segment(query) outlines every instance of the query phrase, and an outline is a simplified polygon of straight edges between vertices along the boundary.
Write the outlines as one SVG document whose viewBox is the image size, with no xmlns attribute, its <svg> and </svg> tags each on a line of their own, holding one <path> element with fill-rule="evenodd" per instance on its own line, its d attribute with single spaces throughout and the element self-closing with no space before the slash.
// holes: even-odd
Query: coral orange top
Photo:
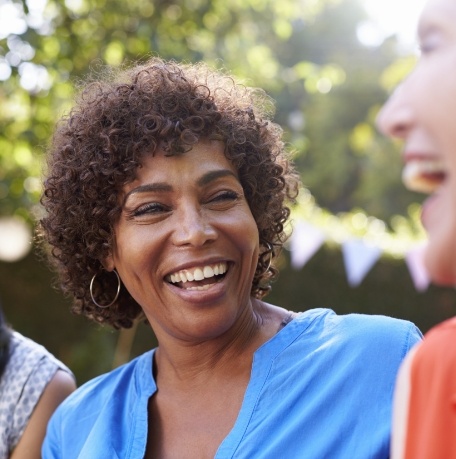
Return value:
<svg viewBox="0 0 456 459">
<path fill-rule="evenodd" d="M 402 366 L 398 378 L 395 395 L 391 459 L 456 459 L 456 318 L 452 318 L 433 328 L 425 336 L 424 341 L 415 347 L 407 357 Z"/>
</svg>

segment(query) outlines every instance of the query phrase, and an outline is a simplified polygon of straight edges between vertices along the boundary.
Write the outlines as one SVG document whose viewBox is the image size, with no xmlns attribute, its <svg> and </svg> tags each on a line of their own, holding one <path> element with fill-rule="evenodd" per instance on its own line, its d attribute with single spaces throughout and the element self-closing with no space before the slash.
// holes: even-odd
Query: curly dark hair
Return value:
<svg viewBox="0 0 456 459">
<path fill-rule="evenodd" d="M 153 154 L 159 146 L 169 155 L 186 153 L 201 139 L 218 139 L 224 142 L 226 156 L 236 167 L 249 205 L 258 227 L 260 242 L 260 254 L 252 285 L 251 295 L 261 299 L 270 289 L 270 284 L 277 274 L 277 270 L 269 261 L 279 253 L 286 238 L 284 227 L 290 213 L 287 203 L 295 200 L 300 182 L 282 142 L 282 129 L 270 120 L 274 105 L 264 91 L 239 84 L 227 73 L 212 70 L 204 64 L 183 64 L 152 57 L 147 63 L 110 73 L 97 81 L 91 81 L 80 91 L 74 107 L 58 124 L 48 151 L 48 167 L 41 201 L 47 213 L 40 223 L 41 232 L 50 250 L 50 258 L 59 275 L 59 283 L 64 292 L 74 298 L 73 312 L 83 314 L 100 323 L 108 323 L 117 328 L 128 328 L 142 313 L 141 307 L 122 285 L 118 298 L 112 306 L 103 309 L 96 306 L 90 296 L 89 285 L 93 276 L 97 274 L 93 289 L 97 303 L 108 304 L 115 295 L 117 280 L 113 274 L 103 270 L 103 262 L 110 252 L 114 234 L 113 227 L 122 212 L 117 198 L 124 185 L 133 181 L 144 156 Z"/>
</svg>

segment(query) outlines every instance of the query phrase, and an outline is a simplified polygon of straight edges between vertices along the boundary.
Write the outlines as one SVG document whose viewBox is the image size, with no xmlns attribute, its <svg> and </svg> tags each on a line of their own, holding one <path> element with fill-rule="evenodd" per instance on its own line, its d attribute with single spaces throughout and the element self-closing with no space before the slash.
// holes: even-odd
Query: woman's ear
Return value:
<svg viewBox="0 0 456 459">
<path fill-rule="evenodd" d="M 106 257 L 100 260 L 103 267 L 106 271 L 110 272 L 114 270 L 115 268 L 114 252 L 115 250 L 115 237 L 113 236 L 108 248 Z"/>
<path fill-rule="evenodd" d="M 102 264 L 105 270 L 110 272 L 114 270 L 115 268 L 115 264 L 114 259 L 111 253 L 103 260 L 102 259 Z"/>
</svg>

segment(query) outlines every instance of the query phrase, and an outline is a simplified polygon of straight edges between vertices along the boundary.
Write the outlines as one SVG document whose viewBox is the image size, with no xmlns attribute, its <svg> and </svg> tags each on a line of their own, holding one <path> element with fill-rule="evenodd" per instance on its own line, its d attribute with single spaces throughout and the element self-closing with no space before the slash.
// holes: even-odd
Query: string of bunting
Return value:
<svg viewBox="0 0 456 459">
<path fill-rule="evenodd" d="M 430 279 L 424 266 L 423 259 L 426 243 L 426 236 L 419 219 L 420 208 L 418 204 L 414 204 L 409 208 L 409 217 L 397 216 L 392 219 L 391 227 L 395 228 L 391 231 L 383 220 L 368 216 L 362 211 L 356 211 L 335 215 L 317 206 L 313 197 L 307 190 L 303 190 L 296 207 L 292 209 L 292 234 L 286 247 L 290 252 L 291 266 L 299 271 L 323 245 L 340 247 L 348 283 L 352 287 L 358 287 L 375 264 L 382 256 L 398 259 L 404 259 L 416 290 L 423 293 L 430 285 Z"/>
</svg>

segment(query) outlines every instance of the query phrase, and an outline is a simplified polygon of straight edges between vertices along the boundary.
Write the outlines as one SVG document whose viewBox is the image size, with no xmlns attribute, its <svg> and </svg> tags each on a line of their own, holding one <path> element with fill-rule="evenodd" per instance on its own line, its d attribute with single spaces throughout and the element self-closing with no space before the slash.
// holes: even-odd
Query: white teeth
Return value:
<svg viewBox="0 0 456 459">
<path fill-rule="evenodd" d="M 214 272 L 212 268 L 209 266 L 205 266 L 203 270 L 203 273 L 205 278 L 209 278 L 214 276 Z"/>
<path fill-rule="evenodd" d="M 198 267 L 192 270 L 184 270 L 171 274 L 167 276 L 167 280 L 173 283 L 199 281 L 209 278 L 219 275 L 224 274 L 227 270 L 227 263 L 218 263 L 220 264 L 208 265 L 202 267 Z M 191 287 L 191 289 L 205 289 L 205 285 L 204 287 Z"/>
<path fill-rule="evenodd" d="M 194 279 L 195 281 L 199 281 L 204 279 L 204 272 L 200 268 L 196 268 L 194 271 Z"/>
<path fill-rule="evenodd" d="M 445 168 L 443 163 L 437 159 L 434 160 L 430 159 L 422 159 L 420 160 L 416 160 L 408 161 L 402 172 L 402 180 L 405 186 L 410 190 L 425 193 L 431 193 L 435 191 L 443 181 L 445 177 Z"/>
</svg>

